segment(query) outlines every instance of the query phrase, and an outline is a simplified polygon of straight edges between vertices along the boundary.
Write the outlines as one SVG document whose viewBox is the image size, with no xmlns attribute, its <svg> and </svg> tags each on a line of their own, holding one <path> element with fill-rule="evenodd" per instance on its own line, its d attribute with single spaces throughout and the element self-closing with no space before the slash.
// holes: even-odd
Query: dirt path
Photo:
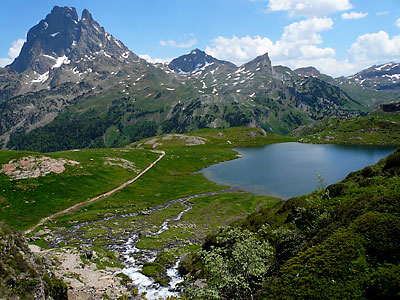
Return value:
<svg viewBox="0 0 400 300">
<path fill-rule="evenodd" d="M 158 151 L 154 150 L 151 152 L 159 153 L 161 154 L 158 159 L 157 159 L 152 163 L 145 169 L 135 177 L 125 182 L 119 186 L 107 192 L 93 198 L 91 198 L 83 202 L 78 203 L 64 210 L 63 210 L 51 215 L 44 218 L 37 224 L 23 233 L 28 234 L 34 230 L 38 227 L 42 225 L 47 221 L 56 217 L 63 214 L 68 213 L 87 204 L 109 196 L 118 191 L 122 189 L 128 185 L 134 182 L 138 179 L 148 171 L 164 157 L 166 153 L 163 151 Z"/>
</svg>

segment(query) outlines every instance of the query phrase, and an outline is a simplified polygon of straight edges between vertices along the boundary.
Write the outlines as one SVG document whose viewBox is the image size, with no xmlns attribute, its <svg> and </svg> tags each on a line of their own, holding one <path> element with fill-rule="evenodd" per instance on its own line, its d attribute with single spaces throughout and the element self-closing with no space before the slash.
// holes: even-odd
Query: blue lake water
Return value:
<svg viewBox="0 0 400 300">
<path fill-rule="evenodd" d="M 242 154 L 242 158 L 210 166 L 201 171 L 206 178 L 219 184 L 232 186 L 259 195 L 270 195 L 285 199 L 309 193 L 318 188 L 318 173 L 324 178 L 328 185 L 338 182 L 343 179 L 351 172 L 361 169 L 366 166 L 374 164 L 384 157 L 395 151 L 395 147 L 348 146 L 290 143 L 280 143 L 257 148 L 240 148 L 234 149 Z"/>
</svg>

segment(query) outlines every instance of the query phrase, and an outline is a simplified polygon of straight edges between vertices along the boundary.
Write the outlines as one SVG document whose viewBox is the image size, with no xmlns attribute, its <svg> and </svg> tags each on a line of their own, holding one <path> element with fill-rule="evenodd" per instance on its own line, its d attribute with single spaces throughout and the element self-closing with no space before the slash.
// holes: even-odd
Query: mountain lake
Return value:
<svg viewBox="0 0 400 300">
<path fill-rule="evenodd" d="M 378 161 L 396 150 L 396 147 L 365 146 L 320 144 L 304 144 L 292 142 L 288 143 L 271 144 L 263 147 L 251 148 L 235 148 L 244 157 L 217 164 L 206 168 L 201 171 L 207 179 L 222 185 L 229 185 L 257 195 L 268 195 L 285 199 L 309 193 L 317 189 L 320 184 L 319 176 L 328 185 L 339 182 L 346 177 L 349 173 L 377 163 Z"/>
</svg>

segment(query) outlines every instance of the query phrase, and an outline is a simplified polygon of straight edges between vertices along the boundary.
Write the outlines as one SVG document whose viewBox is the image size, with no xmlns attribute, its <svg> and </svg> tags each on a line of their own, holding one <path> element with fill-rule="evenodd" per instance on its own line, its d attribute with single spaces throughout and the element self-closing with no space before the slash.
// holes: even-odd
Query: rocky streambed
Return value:
<svg viewBox="0 0 400 300">
<path fill-rule="evenodd" d="M 144 266 L 157 262 L 157 258 L 161 252 L 189 245 L 201 243 L 205 234 L 192 235 L 185 239 L 178 239 L 173 236 L 167 240 L 160 238 L 169 230 L 178 226 L 186 226 L 182 220 L 182 216 L 193 208 L 191 200 L 195 198 L 227 193 L 236 193 L 241 191 L 233 188 L 223 190 L 203 193 L 175 199 L 139 212 L 111 215 L 92 221 L 78 223 L 66 229 L 61 229 L 53 233 L 53 239 L 48 243 L 55 248 L 66 245 L 75 245 L 100 246 L 119 254 L 119 259 L 124 267 L 120 272 L 128 276 L 132 281 L 130 285 L 135 287 L 140 294 L 145 293 L 148 299 L 157 299 L 180 294 L 181 290 L 179 285 L 183 280 L 178 271 L 179 257 L 175 256 L 165 267 L 161 275 L 156 278 L 143 274 Z M 138 245 L 142 240 L 147 240 L 146 245 Z"/>
</svg>

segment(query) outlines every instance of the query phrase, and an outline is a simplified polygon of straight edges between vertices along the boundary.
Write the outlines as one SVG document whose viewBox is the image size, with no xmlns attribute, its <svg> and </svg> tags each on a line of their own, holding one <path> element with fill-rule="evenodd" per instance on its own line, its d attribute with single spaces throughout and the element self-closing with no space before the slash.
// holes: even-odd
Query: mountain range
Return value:
<svg viewBox="0 0 400 300">
<path fill-rule="evenodd" d="M 75 8 L 55 6 L 49 15 L 29 30 L 26 41 L 19 55 L 12 64 L 0 69 L 0 144 L 3 149 L 18 149 L 42 151 L 53 151 L 73 148 L 122 146 L 142 138 L 162 133 L 183 132 L 206 127 L 220 127 L 243 126 L 260 127 L 268 132 L 286 134 L 298 127 L 329 116 L 355 116 L 366 113 L 382 103 L 400 98 L 400 65 L 393 63 L 375 66 L 348 77 L 335 78 L 322 74 L 313 67 L 292 70 L 283 66 L 272 66 L 267 53 L 239 67 L 230 62 L 219 60 L 198 49 L 172 60 L 169 64 L 152 64 L 140 58 L 98 24 L 86 9 L 80 19 Z"/>
</svg>

